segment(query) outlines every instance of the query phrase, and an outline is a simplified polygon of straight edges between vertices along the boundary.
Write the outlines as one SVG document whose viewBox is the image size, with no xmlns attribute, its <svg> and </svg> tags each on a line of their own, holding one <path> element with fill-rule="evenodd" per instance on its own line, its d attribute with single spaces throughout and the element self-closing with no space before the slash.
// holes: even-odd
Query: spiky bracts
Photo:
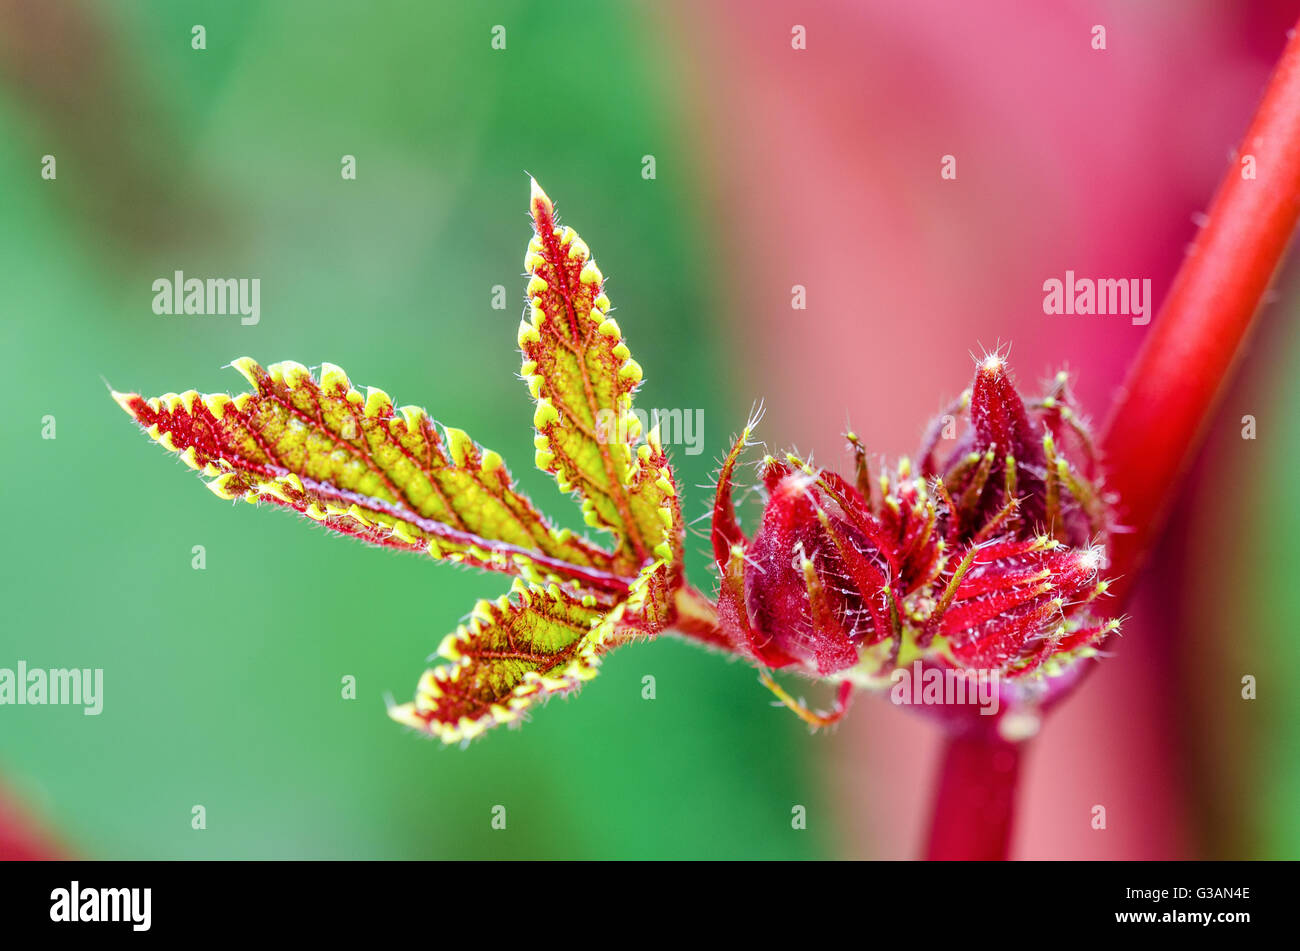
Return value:
<svg viewBox="0 0 1300 951">
<path fill-rule="evenodd" d="M 1045 398 L 1026 407 L 1015 389 L 1002 356 L 994 354 L 981 361 L 972 387 L 930 433 L 916 468 L 906 459 L 872 485 L 865 453 L 854 435 L 848 436 L 858 462 L 855 482 L 791 456 L 763 460 L 762 480 L 768 499 L 759 530 L 747 541 L 736 522 L 731 496 L 735 465 L 750 433 L 744 431 L 721 468 L 713 524 L 714 557 L 720 576 L 719 627 L 734 649 L 764 667 L 793 669 L 816 677 L 878 685 L 916 660 L 957 669 L 991 671 L 1011 680 L 1055 675 L 1089 655 L 1119 624 L 1097 614 L 1097 601 L 1108 587 L 1098 574 L 1107 566 L 1108 511 L 1095 483 L 1096 469 L 1086 429 L 1072 407 L 1064 376 L 1059 376 Z M 939 451 L 945 435 L 956 441 L 947 453 Z M 964 434 L 954 431 L 958 415 L 967 420 Z"/>
</svg>

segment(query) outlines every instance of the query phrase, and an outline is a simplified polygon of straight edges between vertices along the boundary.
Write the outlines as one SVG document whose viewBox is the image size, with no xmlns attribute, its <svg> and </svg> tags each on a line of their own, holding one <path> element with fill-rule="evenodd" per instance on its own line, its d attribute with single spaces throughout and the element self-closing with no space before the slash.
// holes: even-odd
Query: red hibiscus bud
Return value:
<svg viewBox="0 0 1300 951">
<path fill-rule="evenodd" d="M 906 459 L 880 478 L 877 499 L 857 437 L 849 437 L 859 461 L 857 484 L 788 455 L 788 463 L 768 462 L 762 483 L 769 497 L 758 532 L 750 542 L 739 529 L 731 503 L 733 469 L 750 433 L 748 428 L 727 457 L 720 474 L 713 526 L 714 553 L 722 579 L 719 601 L 720 628 L 735 650 L 765 667 L 792 669 L 814 677 L 880 686 L 896 668 L 913 664 L 989 672 L 1024 685 L 1029 696 L 1043 693 L 1042 683 L 1088 655 L 1119 625 L 1093 613 L 1108 584 L 1098 577 L 1108 561 L 1109 509 L 1093 482 L 1096 466 L 1086 428 L 1075 412 L 1062 374 L 1043 398 L 1026 404 L 1016 389 L 1003 358 L 997 354 L 980 361 L 973 386 L 944 419 L 966 414 L 969 423 L 941 464 L 935 461 L 946 425 L 932 427 L 917 472 Z"/>
<path fill-rule="evenodd" d="M 864 611 L 861 594 L 844 582 L 849 575 L 833 537 L 849 538 L 865 552 L 868 544 L 848 525 L 836 506 L 817 485 L 816 478 L 800 472 L 784 476 L 775 484 L 758 533 L 747 549 L 744 582 L 745 604 L 754 629 L 769 635 L 772 655 L 790 663 L 807 663 L 823 676 L 854 666 L 859 657 L 855 646 L 869 630 L 869 619 L 862 629 Z"/>
<path fill-rule="evenodd" d="M 1000 355 L 994 354 L 987 357 L 979 364 L 972 389 L 970 415 L 977 446 L 994 449 L 996 458 L 1003 459 L 1009 454 L 1021 458 L 1029 458 L 1035 442 L 1023 401 L 1011 381 L 1005 361 Z"/>
</svg>

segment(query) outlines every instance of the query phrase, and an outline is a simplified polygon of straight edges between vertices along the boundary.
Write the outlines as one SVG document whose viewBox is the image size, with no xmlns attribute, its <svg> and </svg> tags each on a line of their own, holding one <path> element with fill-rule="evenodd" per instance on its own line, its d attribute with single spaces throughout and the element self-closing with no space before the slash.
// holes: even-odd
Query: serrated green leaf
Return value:
<svg viewBox="0 0 1300 951">
<path fill-rule="evenodd" d="M 554 475 L 562 490 L 578 492 L 587 522 L 615 533 L 619 571 L 631 574 L 652 558 L 679 563 L 683 531 L 672 470 L 654 432 L 643 435 L 633 409 L 633 396 L 642 376 L 641 367 L 632 359 L 603 288 L 604 279 L 587 245 L 572 228 L 557 226 L 551 201 L 534 181 L 531 208 L 535 231 L 525 258 L 530 318 L 521 323 L 518 341 L 525 358 L 521 372 L 537 405 L 534 416 L 538 467 Z"/>
<path fill-rule="evenodd" d="M 627 598 L 610 609 L 596 605 L 593 598 L 555 584 L 543 587 L 516 581 L 509 596 L 477 603 L 469 621 L 444 639 L 437 653 L 449 663 L 428 670 L 418 683 L 414 702 L 392 706 L 388 714 L 399 722 L 450 743 L 471 740 L 493 726 L 515 722 L 530 709 L 556 695 L 571 693 L 597 674 L 603 653 L 635 637 L 652 635 L 662 629 L 671 609 L 671 584 L 667 567 L 658 561 L 647 564 L 632 585 Z"/>
<path fill-rule="evenodd" d="M 236 396 L 190 392 L 146 400 L 137 394 L 113 394 L 121 406 L 158 442 L 210 478 L 209 487 L 222 498 L 271 503 L 296 510 L 328 528 L 376 544 L 523 576 L 533 582 L 574 580 L 595 591 L 626 591 L 626 581 L 614 575 L 612 557 L 600 548 L 555 527 L 516 489 L 499 455 L 480 446 L 459 429 L 439 427 L 422 408 L 409 406 L 396 410 L 386 393 L 372 387 L 364 397 L 337 366 L 325 364 L 318 380 L 302 365 L 288 362 L 263 368 L 247 357 L 232 363 L 251 383 L 254 391 Z"/>
</svg>

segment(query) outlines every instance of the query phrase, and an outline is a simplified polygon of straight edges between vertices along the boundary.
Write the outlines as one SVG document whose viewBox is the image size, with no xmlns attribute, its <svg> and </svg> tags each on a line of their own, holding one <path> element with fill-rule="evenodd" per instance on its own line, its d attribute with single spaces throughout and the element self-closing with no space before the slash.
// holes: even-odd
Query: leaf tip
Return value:
<svg viewBox="0 0 1300 951">
<path fill-rule="evenodd" d="M 115 390 L 110 390 L 111 395 L 115 402 L 129 415 L 134 418 L 138 419 L 138 407 L 143 401 L 141 395 L 134 393 L 122 393 Z"/>
<path fill-rule="evenodd" d="M 534 177 L 530 176 L 530 209 L 535 219 L 543 216 L 550 217 L 553 213 L 553 203 Z"/>
<path fill-rule="evenodd" d="M 429 730 L 424 718 L 418 715 L 414 703 L 408 703 L 389 705 L 387 712 L 389 717 L 395 721 L 410 728 L 425 732 Z"/>
</svg>

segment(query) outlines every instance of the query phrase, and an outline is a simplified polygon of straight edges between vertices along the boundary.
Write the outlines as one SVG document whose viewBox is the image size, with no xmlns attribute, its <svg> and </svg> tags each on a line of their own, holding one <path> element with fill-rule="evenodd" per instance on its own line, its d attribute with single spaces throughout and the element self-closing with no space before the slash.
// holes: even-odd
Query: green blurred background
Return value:
<svg viewBox="0 0 1300 951">
<path fill-rule="evenodd" d="M 240 390 L 230 359 L 330 361 L 501 452 L 526 491 L 564 524 L 579 527 L 576 507 L 532 467 L 531 401 L 516 375 L 529 172 L 593 248 L 645 380 L 639 406 L 704 410 L 704 455 L 675 452 L 689 520 L 704 514 L 712 464 L 758 397 L 768 402 L 761 438 L 841 465 L 845 416 L 872 449 L 894 456 L 912 449 L 927 418 L 970 380 L 970 353 L 1005 342 L 1026 388 L 1067 365 L 1094 420 L 1102 418 L 1146 330 L 1123 322 L 1044 317 L 1041 282 L 1063 273 L 1151 277 L 1157 303 L 1164 295 L 1296 15 L 1294 0 L 1104 0 L 1027 6 L 1022 0 L 713 0 L 707 3 L 185 2 L 0 0 L 0 385 L 11 411 L 1 415 L 0 666 L 103 667 L 106 707 L 93 719 L 70 707 L 0 707 L 0 856 L 13 827 L 38 829 L 71 854 L 103 858 L 910 857 L 922 840 L 940 735 L 928 721 L 866 696 L 837 732 L 812 737 L 757 684 L 753 671 L 669 637 L 617 651 L 578 699 L 553 702 L 521 730 L 496 730 L 464 751 L 421 740 L 384 716 L 384 698 L 408 699 L 431 651 L 479 597 L 502 594 L 506 581 L 365 547 L 285 514 L 218 502 L 190 471 L 137 432 L 106 391 Z M 1295 858 L 1300 852 L 1300 695 L 1286 679 L 1300 659 L 1300 594 L 1290 579 L 1300 515 L 1288 492 L 1300 462 L 1300 328 L 1293 266 L 1264 311 L 1110 658 L 1048 721 L 1027 758 L 1013 855 L 1038 858 Z M 261 278 L 261 321 L 153 315 L 153 280 L 185 274 Z M 702 538 L 690 537 L 688 571 L 699 588 L 712 590 Z M 959 179 L 940 179 L 940 156 L 959 155 Z M 794 285 L 806 286 L 808 311 L 791 315 Z M 1111 31 L 1106 52 L 1089 45 L 1095 23 Z M 1090 827 L 1094 803 L 1112 817 L 1104 834 Z M 1241 699 L 1242 675 L 1258 677 L 1258 700 Z M 356 156 L 358 180 L 340 178 L 342 156 Z M 1244 414 L 1257 417 L 1258 439 L 1240 438 Z M 45 154 L 57 157 L 57 180 L 40 178 Z M 806 50 L 791 46 L 792 22 L 806 27 Z M 192 25 L 206 27 L 206 50 L 191 49 Z M 192 806 L 206 807 L 207 829 L 191 829 Z M 792 807 L 807 807 L 807 830 L 792 829 Z M 193 545 L 206 547 L 206 570 L 191 568 Z M 495 805 L 506 806 L 507 829 L 490 828 Z M 494 285 L 507 288 L 506 310 L 491 308 Z M 41 439 L 44 416 L 56 417 L 57 439 Z M 644 676 L 656 677 L 656 700 L 641 699 Z M 346 675 L 357 678 L 357 700 L 340 696 Z M 506 27 L 506 49 L 492 49 L 493 26 Z"/>
<path fill-rule="evenodd" d="M 799 744 L 799 722 L 763 702 L 752 672 L 669 638 L 615 653 L 578 700 L 553 702 L 521 731 L 498 731 L 464 751 L 424 741 L 387 720 L 384 694 L 407 700 L 430 652 L 478 597 L 502 594 L 508 582 L 367 548 L 280 513 L 218 502 L 186 468 L 135 431 L 105 390 L 238 392 L 243 380 L 222 366 L 235 357 L 341 363 L 356 383 L 379 385 L 503 453 L 528 493 L 567 524 L 580 525 L 574 506 L 532 467 L 531 400 L 515 376 L 529 172 L 596 250 L 626 334 L 648 377 L 639 405 L 705 409 L 705 454 L 676 454 L 690 519 L 705 511 L 704 480 L 746 405 L 722 403 L 717 332 L 705 279 L 703 221 L 670 104 L 680 91 L 648 61 L 639 17 L 613 5 L 402 5 L 233 2 L 10 7 L 4 14 L 26 34 L 0 98 L 4 319 L 0 362 L 11 411 L 0 422 L 8 463 L 0 488 L 6 523 L 0 665 L 103 667 L 106 705 L 97 719 L 68 707 L 8 707 L 0 724 L 0 776 L 76 853 L 93 857 L 808 857 L 831 848 L 820 789 Z M 155 317 L 150 283 L 178 268 L 193 276 L 261 277 L 261 324 L 245 327 L 234 317 Z M 706 575 L 702 541 L 691 538 L 691 572 Z M 57 181 L 40 179 L 39 158 L 56 155 Z M 490 48 L 492 25 L 507 24 L 507 50 Z M 808 831 L 791 829 L 793 805 L 809 808 Z M 356 155 L 358 180 L 341 180 L 342 155 Z M 191 24 L 206 26 L 207 50 L 191 50 Z M 341 699 L 342 676 L 357 677 L 357 701 Z M 508 288 L 507 311 L 489 306 L 495 284 Z M 57 417 L 57 439 L 40 439 L 43 415 Z M 206 807 L 207 830 L 191 830 L 193 805 Z M 656 155 L 657 179 L 642 179 L 642 155 Z M 507 806 L 507 830 L 489 826 L 496 804 Z M 191 568 L 191 547 L 206 546 L 206 570 Z M 641 699 L 644 675 L 656 677 L 656 700 Z"/>
</svg>

